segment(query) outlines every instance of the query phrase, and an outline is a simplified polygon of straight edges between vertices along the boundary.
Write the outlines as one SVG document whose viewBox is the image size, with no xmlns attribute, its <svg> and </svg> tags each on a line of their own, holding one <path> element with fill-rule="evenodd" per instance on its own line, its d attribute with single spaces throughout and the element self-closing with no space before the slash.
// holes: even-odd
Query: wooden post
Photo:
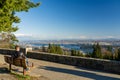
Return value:
<svg viewBox="0 0 120 80">
<path fill-rule="evenodd" d="M 11 73 L 11 64 L 9 64 L 9 70 Z"/>
<path fill-rule="evenodd" d="M 26 71 L 24 67 L 23 69 L 23 75 L 27 74 L 26 73 Z"/>
<path fill-rule="evenodd" d="M 32 67 L 34 67 L 34 64 L 32 62 Z"/>
</svg>

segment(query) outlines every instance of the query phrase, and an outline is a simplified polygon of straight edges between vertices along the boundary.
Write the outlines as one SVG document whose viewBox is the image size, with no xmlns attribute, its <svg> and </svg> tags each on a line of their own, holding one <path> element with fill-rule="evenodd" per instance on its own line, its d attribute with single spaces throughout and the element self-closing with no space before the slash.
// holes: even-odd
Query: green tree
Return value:
<svg viewBox="0 0 120 80">
<path fill-rule="evenodd" d="M 120 61 L 120 47 L 118 50 L 118 54 L 117 59 L 118 60 Z"/>
<path fill-rule="evenodd" d="M 95 58 L 102 58 L 101 47 L 99 44 L 99 43 L 93 45 L 93 50 L 92 57 Z"/>
<path fill-rule="evenodd" d="M 40 3 L 34 3 L 29 0 L 0 0 L 0 33 L 7 33 L 7 38 L 8 36 L 7 40 L 9 44 L 10 43 L 12 39 L 14 41 L 12 43 L 16 41 L 19 41 L 17 40 L 16 39 L 15 35 L 13 35 L 13 32 L 16 32 L 18 29 L 18 27 L 13 25 L 13 24 L 18 23 L 20 23 L 20 18 L 14 14 L 16 14 L 16 12 L 26 11 L 26 12 L 31 8 L 36 7 L 40 5 Z M 3 35 L 2 38 L 4 37 Z"/>
<path fill-rule="evenodd" d="M 87 53 L 86 52 L 85 57 L 92 57 L 93 53 Z"/>
<path fill-rule="evenodd" d="M 108 46 L 107 49 L 109 51 L 112 53 L 112 46 Z"/>
<path fill-rule="evenodd" d="M 48 47 L 48 51 L 50 54 L 51 45 L 49 42 Z"/>
<path fill-rule="evenodd" d="M 71 52 L 71 56 L 76 56 L 76 50 L 72 49 Z"/>
<path fill-rule="evenodd" d="M 61 47 L 59 46 L 61 45 L 56 45 L 56 53 L 59 54 L 63 54 L 63 51 Z"/>
<path fill-rule="evenodd" d="M 117 60 L 118 58 L 118 48 L 115 48 L 113 56 L 113 59 Z"/>
<path fill-rule="evenodd" d="M 83 53 L 82 53 L 79 51 L 72 49 L 71 52 L 71 56 L 79 56 L 84 57 Z"/>
<path fill-rule="evenodd" d="M 50 48 L 50 53 L 56 53 L 55 49 L 55 45 L 53 43 Z"/>
<path fill-rule="evenodd" d="M 49 44 L 48 47 L 48 52 L 50 53 L 63 54 L 63 51 L 61 47 L 59 46 L 61 45 Z"/>
<path fill-rule="evenodd" d="M 102 56 L 103 56 L 103 59 L 108 59 L 112 60 L 113 58 L 113 54 L 109 51 L 107 49 L 107 52 L 106 50 Z"/>
<path fill-rule="evenodd" d="M 109 45 L 105 48 L 104 49 L 102 53 L 102 58 L 105 59 L 110 59 L 110 60 L 114 59 L 114 57 L 113 53 L 112 46 Z"/>
<path fill-rule="evenodd" d="M 29 0 L 0 0 L 0 15 L 1 13 L 0 18 L 0 31 L 9 32 L 13 32 L 17 30 L 18 28 L 15 26 L 11 24 L 15 23 L 19 23 L 20 22 L 20 18 L 14 14 L 17 12 L 26 11 L 26 12 L 31 8 L 39 6 L 40 3 L 36 3 L 36 4 L 32 2 Z"/>
<path fill-rule="evenodd" d="M 79 51 L 78 50 L 76 56 L 79 56 L 84 57 L 83 53 L 82 53 Z"/>
</svg>

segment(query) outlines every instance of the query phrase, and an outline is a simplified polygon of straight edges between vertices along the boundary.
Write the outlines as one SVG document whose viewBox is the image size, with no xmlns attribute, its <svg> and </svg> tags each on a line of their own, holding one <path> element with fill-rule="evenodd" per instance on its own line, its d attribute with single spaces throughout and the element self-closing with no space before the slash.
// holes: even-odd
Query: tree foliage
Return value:
<svg viewBox="0 0 120 80">
<path fill-rule="evenodd" d="M 93 45 L 93 50 L 92 57 L 95 58 L 102 58 L 101 48 L 98 42 L 97 44 Z"/>
<path fill-rule="evenodd" d="M 16 12 L 26 11 L 26 12 L 31 8 L 39 6 L 40 3 L 36 3 L 32 2 L 29 0 L 0 0 L 0 33 L 4 33 L 3 34 L 5 33 L 6 36 L 10 36 L 9 35 L 12 37 L 7 39 L 13 39 L 11 40 L 16 41 L 15 36 L 14 34 L 13 36 L 13 32 L 16 32 L 18 29 L 18 27 L 13 25 L 13 24 L 18 23 L 20 23 L 20 18 L 14 14 L 16 14 Z M 4 39 L 4 36 L 2 36 L 2 39 Z"/>
<path fill-rule="evenodd" d="M 120 48 L 118 49 L 117 60 L 119 60 L 120 62 Z"/>
<path fill-rule="evenodd" d="M 82 53 L 79 51 L 72 49 L 71 52 L 71 56 L 79 56 L 84 57 L 83 53 Z"/>
<path fill-rule="evenodd" d="M 61 47 L 59 46 L 61 45 L 49 44 L 48 49 L 49 54 L 50 53 L 63 54 L 63 51 Z"/>
<path fill-rule="evenodd" d="M 107 49 L 109 51 L 112 53 L 113 49 L 112 51 L 112 46 L 108 46 Z"/>
<path fill-rule="evenodd" d="M 113 58 L 113 54 L 108 50 L 106 50 L 103 54 L 103 56 L 102 54 L 103 59 L 108 59 L 112 60 Z"/>
<path fill-rule="evenodd" d="M 20 18 L 14 14 L 17 12 L 26 11 L 26 12 L 31 8 L 36 7 L 40 4 L 38 3 L 36 3 L 36 4 L 32 2 L 29 0 L 0 0 L 0 32 L 4 31 L 5 32 L 14 32 L 18 30 L 18 27 L 11 24 L 15 23 L 19 23 L 20 22 Z"/>
</svg>

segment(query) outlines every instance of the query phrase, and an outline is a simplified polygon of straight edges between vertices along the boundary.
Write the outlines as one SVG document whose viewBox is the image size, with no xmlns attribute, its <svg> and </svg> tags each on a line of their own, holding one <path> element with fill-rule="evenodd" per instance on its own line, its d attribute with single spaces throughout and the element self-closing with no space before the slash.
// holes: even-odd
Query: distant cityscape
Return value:
<svg viewBox="0 0 120 80">
<path fill-rule="evenodd" d="M 92 53 L 93 50 L 92 45 L 96 44 L 94 43 L 99 43 L 100 45 L 104 47 L 108 46 L 112 46 L 113 48 L 116 47 L 120 47 L 120 40 L 116 39 L 104 39 L 102 40 L 32 40 L 20 41 L 19 44 L 20 45 L 24 47 L 27 46 L 32 47 L 34 49 L 35 48 L 39 48 L 39 49 L 43 47 L 43 46 L 48 47 L 48 44 L 58 44 L 64 49 L 71 50 L 72 49 L 79 50 L 84 53 Z"/>
<path fill-rule="evenodd" d="M 93 45 L 93 44 L 98 42 L 100 45 L 109 45 L 116 46 L 120 46 L 120 40 L 118 39 L 105 39 L 101 40 L 103 39 L 99 40 L 76 40 L 72 39 L 74 40 L 27 40 L 21 41 L 18 43 L 23 44 L 37 44 L 35 45 L 40 44 L 47 44 L 51 43 L 52 45 L 52 43 L 57 44 L 74 44 L 79 45 L 80 44 Z"/>
</svg>

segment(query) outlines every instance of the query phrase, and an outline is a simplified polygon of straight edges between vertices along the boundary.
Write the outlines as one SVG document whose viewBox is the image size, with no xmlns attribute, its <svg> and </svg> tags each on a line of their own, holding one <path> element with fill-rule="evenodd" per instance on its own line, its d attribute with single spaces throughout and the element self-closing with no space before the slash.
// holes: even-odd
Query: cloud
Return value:
<svg viewBox="0 0 120 80">
<path fill-rule="evenodd" d="M 107 38 L 116 38 L 113 36 L 107 36 Z"/>
<path fill-rule="evenodd" d="M 103 39 L 114 38 L 119 38 L 116 36 L 94 36 L 90 38 L 97 39 Z"/>
<path fill-rule="evenodd" d="M 67 36 L 69 35 L 64 36 L 63 34 L 63 36 L 59 35 L 53 35 L 55 36 L 51 35 L 52 36 L 46 35 L 41 35 L 35 34 L 37 35 L 33 34 L 35 35 L 31 34 L 27 34 L 17 33 L 15 35 L 19 38 L 31 39 L 35 40 L 33 39 L 37 40 L 35 39 L 39 40 L 43 40 L 52 39 L 56 40 L 65 39 L 103 39 L 114 38 L 118 38 L 118 36 L 93 36 L 79 35 L 75 35 Z"/>
<path fill-rule="evenodd" d="M 67 36 L 64 38 L 71 39 L 88 39 L 88 37 L 83 35 L 81 36 Z"/>
<path fill-rule="evenodd" d="M 16 33 L 15 36 L 18 37 L 32 37 L 32 35 L 28 34 Z"/>
</svg>

